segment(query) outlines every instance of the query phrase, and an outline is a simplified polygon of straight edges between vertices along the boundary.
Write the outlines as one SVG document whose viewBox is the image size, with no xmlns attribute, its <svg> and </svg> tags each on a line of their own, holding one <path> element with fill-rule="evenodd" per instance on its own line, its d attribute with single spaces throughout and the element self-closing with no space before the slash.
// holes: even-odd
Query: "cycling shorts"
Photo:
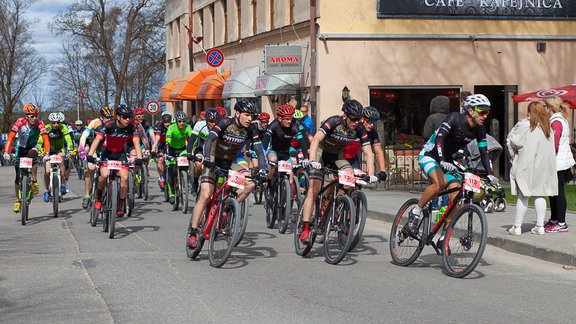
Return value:
<svg viewBox="0 0 576 324">
<path fill-rule="evenodd" d="M 235 161 L 221 160 L 218 159 L 214 160 L 214 156 L 211 156 L 212 160 L 217 167 L 224 169 L 228 169 L 236 171 L 245 172 L 249 172 Z M 208 168 L 204 166 L 202 172 L 201 183 L 208 183 L 214 185 L 216 184 L 216 180 L 218 176 L 215 170 Z M 227 177 L 227 174 L 222 174 L 222 176 Z"/>
<path fill-rule="evenodd" d="M 335 169 L 339 169 L 351 168 L 350 164 L 343 156 L 343 152 L 339 152 L 339 154 L 332 154 L 324 151 L 320 148 L 318 148 L 315 161 L 320 162 L 322 166 Z M 324 177 L 324 173 L 320 170 L 312 168 L 310 168 L 309 178 L 312 180 L 316 180 L 323 181 Z"/>
<path fill-rule="evenodd" d="M 430 174 L 436 170 L 443 171 L 440 165 L 436 160 L 431 157 L 427 156 L 421 153 L 418 158 L 418 163 L 421 169 L 426 175 L 430 181 Z M 462 182 L 461 176 L 457 176 L 451 173 L 445 173 L 445 178 L 446 176 L 447 183 L 456 182 Z"/>
</svg>

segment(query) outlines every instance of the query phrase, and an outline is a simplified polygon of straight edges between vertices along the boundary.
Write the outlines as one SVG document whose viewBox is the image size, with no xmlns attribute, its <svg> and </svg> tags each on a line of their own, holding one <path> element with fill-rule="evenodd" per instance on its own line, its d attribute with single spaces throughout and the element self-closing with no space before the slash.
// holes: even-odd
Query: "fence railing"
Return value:
<svg viewBox="0 0 576 324">
<path fill-rule="evenodd" d="M 384 148 L 385 160 L 389 176 L 385 186 L 387 190 L 409 190 L 422 191 L 430 183 L 418 165 L 418 155 L 422 148 L 396 149 L 392 146 L 388 146 Z"/>
</svg>

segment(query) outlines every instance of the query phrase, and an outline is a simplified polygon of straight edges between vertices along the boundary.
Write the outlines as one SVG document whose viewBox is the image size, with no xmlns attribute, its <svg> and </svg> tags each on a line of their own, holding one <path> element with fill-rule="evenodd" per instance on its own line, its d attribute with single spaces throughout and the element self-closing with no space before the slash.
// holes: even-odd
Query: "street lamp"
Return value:
<svg viewBox="0 0 576 324">
<path fill-rule="evenodd" d="M 343 102 L 345 102 L 349 100 L 350 98 L 350 91 L 347 87 L 346 84 L 345 86 L 342 90 L 342 98 Z"/>
</svg>

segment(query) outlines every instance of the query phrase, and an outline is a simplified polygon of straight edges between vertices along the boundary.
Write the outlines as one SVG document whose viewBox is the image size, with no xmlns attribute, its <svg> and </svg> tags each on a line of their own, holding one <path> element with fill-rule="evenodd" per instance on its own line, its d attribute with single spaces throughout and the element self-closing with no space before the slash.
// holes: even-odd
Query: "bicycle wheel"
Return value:
<svg viewBox="0 0 576 324">
<path fill-rule="evenodd" d="M 98 210 L 95 208 L 93 203 L 92 202 L 90 209 L 90 223 L 92 227 L 95 227 L 97 224 L 99 214 L 99 210 Z"/>
<path fill-rule="evenodd" d="M 141 171 L 142 171 L 141 184 L 141 191 L 143 195 L 144 200 L 147 201 L 149 200 L 149 191 L 148 187 L 149 181 L 148 172 L 148 168 L 146 164 L 143 164 Z"/>
<path fill-rule="evenodd" d="M 102 205 L 100 213 L 102 216 L 102 223 L 104 233 L 109 231 L 109 218 L 110 220 L 109 213 L 109 207 L 108 203 L 109 199 L 108 194 L 108 185 L 106 185 L 103 191 L 102 196 Z"/>
<path fill-rule="evenodd" d="M 486 246 L 488 228 L 486 216 L 482 209 L 476 205 L 471 204 L 461 207 L 451 221 L 448 228 L 445 232 L 445 236 L 444 243 L 442 247 L 442 258 L 444 267 L 446 274 L 452 277 L 462 278 L 471 273 L 476 267 L 480 261 Z"/>
<path fill-rule="evenodd" d="M 130 170 L 128 179 L 127 198 L 127 217 L 131 217 L 135 204 L 135 186 L 136 184 L 135 179 L 135 175 L 133 171 L 134 170 Z"/>
<path fill-rule="evenodd" d="M 367 217 L 367 200 L 366 196 L 364 192 L 360 190 L 356 190 L 350 195 L 355 205 L 356 215 L 356 222 L 354 230 L 354 238 L 350 247 L 349 251 L 352 251 L 357 245 L 360 241 L 364 230 Z"/>
<path fill-rule="evenodd" d="M 294 237 L 295 253 L 300 256 L 306 256 L 310 251 L 315 241 L 316 236 L 315 232 L 316 232 L 313 228 L 313 223 L 319 216 L 316 211 L 319 210 L 319 198 L 317 198 L 314 204 L 314 208 L 312 214 L 313 219 L 310 219 L 309 227 L 310 235 L 310 244 L 306 245 L 302 243 L 300 239 L 300 235 L 304 229 L 303 218 L 302 219 L 303 212 L 303 208 L 300 209 L 294 230 Z"/>
<path fill-rule="evenodd" d="M 79 180 L 84 180 L 85 176 L 84 172 L 84 168 L 82 164 L 82 161 L 77 158 L 76 159 L 76 170 L 78 174 Z"/>
<path fill-rule="evenodd" d="M 259 184 L 257 184 L 253 191 L 254 198 L 255 202 L 254 204 L 256 205 L 260 205 L 262 202 L 262 198 L 263 194 L 261 185 Z"/>
<path fill-rule="evenodd" d="M 302 205 L 304 197 L 300 195 L 300 191 L 299 180 L 298 182 L 295 176 L 293 179 L 294 185 L 292 194 L 291 205 L 291 213 L 289 221 L 292 223 L 296 223 L 300 209 L 302 208 Z"/>
<path fill-rule="evenodd" d="M 278 200 L 278 205 L 276 210 L 278 219 L 278 230 L 280 234 L 284 234 L 286 231 L 290 220 L 292 204 L 292 195 L 290 182 L 288 178 L 284 178 L 280 184 L 280 190 Z"/>
<path fill-rule="evenodd" d="M 209 248 L 208 253 L 210 264 L 213 267 L 219 268 L 226 262 L 232 251 L 240 230 L 240 219 L 239 215 L 240 211 L 240 207 L 236 199 L 229 197 L 225 200 L 219 219 L 214 224 L 211 229 L 209 243 Z"/>
<path fill-rule="evenodd" d="M 180 185 L 181 187 L 180 192 L 180 196 L 183 214 L 187 214 L 188 210 L 189 200 L 190 191 L 189 190 L 189 185 L 188 172 L 184 170 L 180 170 L 180 181 L 181 179 Z"/>
<path fill-rule="evenodd" d="M 328 219 L 324 232 L 324 247 L 325 261 L 330 264 L 338 264 L 345 256 L 351 245 L 354 238 L 353 228 L 355 228 L 356 218 L 356 211 L 352 199 L 347 196 L 339 196 L 337 200 L 334 216 Z"/>
<path fill-rule="evenodd" d="M 197 245 L 195 249 L 190 249 L 186 243 L 186 252 L 188 257 L 192 259 L 194 259 L 198 256 L 202 249 L 205 241 L 204 236 L 204 230 L 208 213 L 209 208 L 206 208 L 206 210 L 203 216 L 197 229 Z M 190 224 L 192 220 L 192 215 L 190 221 L 189 225 Z M 188 235 L 187 233 L 186 239 L 188 239 Z"/>
<path fill-rule="evenodd" d="M 111 184 L 109 195 L 110 202 L 109 203 L 110 208 L 108 212 L 109 216 L 109 226 L 108 237 L 113 240 L 115 230 L 116 214 L 118 207 L 119 189 L 119 185 L 117 180 L 113 180 Z"/>
<path fill-rule="evenodd" d="M 266 211 L 266 224 L 267 228 L 273 228 L 275 224 L 276 220 L 276 198 L 275 196 L 277 188 L 275 184 L 270 188 L 268 187 L 264 188 L 264 207 Z"/>
<path fill-rule="evenodd" d="M 390 234 L 389 245 L 391 257 L 394 264 L 403 266 L 407 266 L 413 263 L 418 258 L 424 247 L 424 243 L 419 240 L 407 235 L 403 229 L 404 226 L 408 220 L 409 212 L 417 205 L 418 200 L 414 198 L 405 202 L 400 208 L 394 219 Z M 419 226 L 419 232 L 423 234 L 423 225 L 422 216 Z"/>
<path fill-rule="evenodd" d="M 54 173 L 52 173 L 52 178 L 51 185 L 52 183 L 51 193 L 52 197 L 53 217 L 56 218 L 58 217 L 59 208 L 60 192 L 59 193 L 60 187 L 60 183 L 58 174 Z"/>
<path fill-rule="evenodd" d="M 163 189 L 164 195 L 164 202 L 168 202 L 169 201 L 169 197 L 167 181 L 168 180 L 167 175 L 167 171 L 168 165 L 165 166 L 164 175 L 164 191 Z"/>
<path fill-rule="evenodd" d="M 26 226 L 26 222 L 28 218 L 29 208 L 29 200 L 28 191 L 31 190 L 30 187 L 30 176 L 28 174 L 21 176 L 20 200 L 21 198 L 21 224 Z"/>
</svg>

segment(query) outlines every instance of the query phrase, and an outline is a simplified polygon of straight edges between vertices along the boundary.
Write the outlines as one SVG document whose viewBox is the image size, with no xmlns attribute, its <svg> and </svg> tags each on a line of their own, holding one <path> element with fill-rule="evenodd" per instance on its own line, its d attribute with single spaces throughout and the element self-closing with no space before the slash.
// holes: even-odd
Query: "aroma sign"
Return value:
<svg viewBox="0 0 576 324">
<path fill-rule="evenodd" d="M 270 45 L 265 47 L 265 60 L 266 64 L 265 71 L 266 74 L 282 74 L 301 73 L 303 72 L 302 51 L 302 46 L 298 45 Z"/>
</svg>

